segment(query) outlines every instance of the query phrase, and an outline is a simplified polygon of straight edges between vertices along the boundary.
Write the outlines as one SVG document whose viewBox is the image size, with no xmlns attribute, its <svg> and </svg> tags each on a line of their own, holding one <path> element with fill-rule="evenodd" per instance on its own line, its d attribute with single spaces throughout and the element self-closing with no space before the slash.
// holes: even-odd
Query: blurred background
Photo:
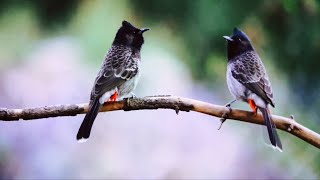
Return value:
<svg viewBox="0 0 320 180">
<path fill-rule="evenodd" d="M 320 52 L 320 2 L 316 0 L 257 0 L 235 1 L 211 0 L 163 0 L 159 1 L 141 0 L 130 1 L 90 0 L 43 1 L 39 0 L 0 0 L 0 106 L 8 108 L 22 108 L 48 105 L 82 103 L 88 101 L 93 82 L 102 62 L 103 58 L 123 20 L 127 20 L 137 27 L 148 27 L 152 29 L 145 34 L 145 43 L 142 49 L 142 76 L 135 93 L 139 97 L 162 94 L 178 95 L 217 104 L 223 105 L 232 100 L 225 81 L 226 62 L 226 43 L 222 36 L 231 34 L 234 27 L 238 27 L 248 34 L 266 66 L 273 87 L 276 105 L 272 112 L 279 115 L 289 117 L 292 113 L 298 122 L 319 133 L 320 125 L 320 79 L 319 62 Z M 90 178 L 137 179 L 212 179 L 216 178 L 231 179 L 239 178 L 262 179 L 320 179 L 320 154 L 318 149 L 287 133 L 278 130 L 283 143 L 283 154 L 273 150 L 263 143 L 260 126 L 228 120 L 218 132 L 220 122 L 218 118 L 192 112 L 182 112 L 177 116 L 173 110 L 163 110 L 151 111 L 145 111 L 100 113 L 96 119 L 90 140 L 83 144 L 78 144 L 75 137 L 84 115 L 73 117 L 59 117 L 32 121 L 0 122 L 0 179 L 48 179 L 59 178 L 86 179 Z M 249 110 L 248 105 L 237 101 L 233 107 Z"/>
</svg>

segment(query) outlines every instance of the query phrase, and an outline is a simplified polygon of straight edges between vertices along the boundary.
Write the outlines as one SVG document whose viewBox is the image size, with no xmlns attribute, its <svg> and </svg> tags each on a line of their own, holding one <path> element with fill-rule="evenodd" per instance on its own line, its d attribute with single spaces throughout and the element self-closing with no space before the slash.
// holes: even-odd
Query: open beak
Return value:
<svg viewBox="0 0 320 180">
<path fill-rule="evenodd" d="M 143 28 L 141 29 L 140 29 L 139 33 L 142 34 L 147 31 L 151 29 L 147 28 Z"/>
<path fill-rule="evenodd" d="M 227 36 L 224 36 L 222 37 L 228 41 L 234 41 L 231 37 Z"/>
</svg>

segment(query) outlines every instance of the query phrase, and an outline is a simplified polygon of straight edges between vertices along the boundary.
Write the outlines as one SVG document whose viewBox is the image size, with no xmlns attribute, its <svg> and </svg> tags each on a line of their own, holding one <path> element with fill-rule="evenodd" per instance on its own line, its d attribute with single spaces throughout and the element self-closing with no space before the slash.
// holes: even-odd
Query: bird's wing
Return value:
<svg viewBox="0 0 320 180">
<path fill-rule="evenodd" d="M 102 67 L 96 78 L 94 86 L 91 93 L 91 100 L 101 97 L 104 93 L 111 90 L 129 80 L 137 74 L 138 70 L 138 59 L 133 53 L 131 49 L 121 46 L 116 47 L 112 47 L 108 52 L 106 56 Z"/>
<path fill-rule="evenodd" d="M 260 97 L 265 101 L 270 104 L 274 107 L 273 96 L 273 94 L 271 84 L 266 73 L 264 66 L 260 58 L 255 52 L 251 51 L 252 52 L 247 52 L 237 57 L 238 58 L 234 61 L 233 66 L 231 72 L 232 72 L 232 76 L 245 86 L 247 88 L 251 91 L 256 94 Z"/>
</svg>

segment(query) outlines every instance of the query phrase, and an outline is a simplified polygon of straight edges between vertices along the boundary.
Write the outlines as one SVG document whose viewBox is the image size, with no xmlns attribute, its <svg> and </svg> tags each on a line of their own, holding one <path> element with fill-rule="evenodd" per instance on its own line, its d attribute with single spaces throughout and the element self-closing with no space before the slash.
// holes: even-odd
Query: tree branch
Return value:
<svg viewBox="0 0 320 180">
<path fill-rule="evenodd" d="M 224 106 L 216 105 L 196 100 L 181 97 L 171 96 L 151 96 L 143 98 L 130 98 L 115 102 L 106 102 L 99 112 L 122 110 L 126 111 L 148 109 L 174 109 L 177 113 L 180 111 L 187 111 L 185 112 L 193 111 L 213 116 L 220 117 L 226 113 L 226 118 L 246 122 L 257 124 L 263 124 L 263 118 L 261 114 L 254 115 L 252 112 L 236 109 L 232 109 L 230 113 L 228 108 Z M 52 117 L 65 116 L 75 116 L 78 114 L 85 114 L 88 110 L 88 103 L 82 104 L 63 105 L 53 106 L 48 106 L 36 108 L 16 109 L 12 109 L 0 108 L 0 120 L 5 121 L 16 121 L 20 119 L 28 120 Z M 320 135 L 313 131 L 303 126 L 292 119 L 274 115 L 272 116 L 277 128 L 287 132 L 311 144 L 320 149 Z"/>
</svg>

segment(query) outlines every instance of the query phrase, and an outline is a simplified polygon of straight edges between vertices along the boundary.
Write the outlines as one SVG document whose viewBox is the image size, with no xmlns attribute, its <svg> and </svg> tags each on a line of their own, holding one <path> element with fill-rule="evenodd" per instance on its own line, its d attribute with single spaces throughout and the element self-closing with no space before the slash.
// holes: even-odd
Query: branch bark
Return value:
<svg viewBox="0 0 320 180">
<path fill-rule="evenodd" d="M 252 112 L 236 109 L 232 109 L 231 113 L 227 107 L 208 103 L 196 100 L 180 97 L 166 95 L 164 96 L 151 96 L 143 98 L 131 98 L 118 101 L 105 103 L 100 110 L 100 112 L 122 110 L 127 111 L 149 109 L 174 109 L 177 113 L 180 111 L 187 111 L 185 112 L 193 111 L 217 117 L 220 117 L 225 114 L 227 119 L 231 119 L 256 124 L 264 124 L 262 115 L 259 112 L 256 116 Z M 88 110 L 88 106 L 87 102 L 82 104 L 63 105 L 53 106 L 48 106 L 36 108 L 16 109 L 12 109 L 0 108 L 0 120 L 5 121 L 29 120 L 52 117 L 65 116 L 75 116 L 79 114 L 85 114 Z M 320 135 L 298 123 L 294 119 L 273 115 L 272 116 L 273 120 L 275 123 L 277 128 L 287 132 L 320 149 Z"/>
</svg>

